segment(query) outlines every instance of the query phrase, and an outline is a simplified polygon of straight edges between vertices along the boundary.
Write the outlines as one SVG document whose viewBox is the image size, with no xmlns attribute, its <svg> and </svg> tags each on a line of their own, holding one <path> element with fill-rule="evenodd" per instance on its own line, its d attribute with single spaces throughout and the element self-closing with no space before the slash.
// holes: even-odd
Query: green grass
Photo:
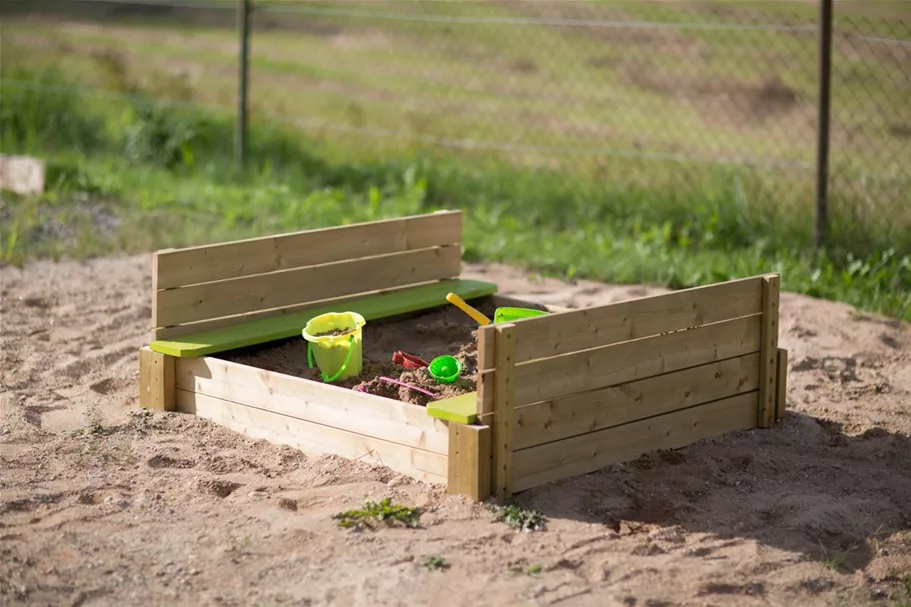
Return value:
<svg viewBox="0 0 911 607">
<path fill-rule="evenodd" d="M 430 571 L 443 571 L 450 568 L 450 563 L 443 556 L 435 555 L 429 555 L 422 558 L 420 562 L 421 565 Z"/>
<path fill-rule="evenodd" d="M 420 511 L 416 508 L 408 507 L 391 503 L 391 498 L 385 498 L 379 502 L 367 501 L 363 509 L 346 511 L 333 515 L 333 519 L 337 520 L 340 527 L 352 529 L 375 528 L 380 524 L 391 526 L 398 524 L 409 528 L 418 526 Z"/>
<path fill-rule="evenodd" d="M 493 122 L 505 132 L 515 128 L 519 144 L 585 144 L 591 133 L 565 129 L 588 122 L 652 144 L 690 145 L 692 129 L 702 128 L 723 145 L 761 149 L 774 139 L 765 127 L 706 126 L 694 108 L 640 88 L 613 71 L 579 65 L 564 88 L 544 84 L 564 61 L 583 59 L 588 46 L 565 39 L 544 40 L 529 52 L 538 69 L 508 74 L 509 89 L 492 94 L 505 77 L 499 68 L 480 72 L 454 56 L 466 39 L 481 58 L 497 51 L 490 30 L 440 40 L 428 54 L 439 70 L 422 69 L 420 48 L 428 42 L 427 31 L 405 25 L 387 30 L 384 48 L 341 47 L 332 53 L 317 53 L 328 44 L 315 33 L 266 32 L 257 36 L 249 166 L 243 174 L 233 171 L 231 103 L 231 33 L 186 25 L 166 31 L 153 19 L 141 26 L 120 23 L 107 29 L 74 23 L 24 21 L 1 41 L 4 60 L 0 72 L 6 85 L 0 103 L 0 141 L 5 152 L 32 153 L 48 159 L 47 194 L 40 197 L 7 196 L 0 217 L 0 254 L 5 263 L 20 263 L 29 257 L 89 257 L 117 251 L 137 252 L 453 208 L 465 210 L 465 258 L 503 261 L 562 277 L 659 284 L 678 288 L 772 271 L 782 272 L 784 289 L 847 302 L 866 310 L 911 319 L 911 204 L 901 183 L 882 183 L 879 190 L 832 189 L 830 247 L 819 253 L 812 249 L 812 176 L 801 168 L 766 168 L 627 158 L 460 151 L 386 137 L 371 138 L 318 128 L 297 129 L 280 115 L 304 115 L 358 127 L 398 130 L 408 136 L 481 137 Z M 856 168 L 876 164 L 876 140 L 855 159 Z M 705 68 L 723 75 L 733 67 L 720 59 Z M 89 95 L 71 88 L 99 87 L 115 95 Z M 170 98 L 179 106 L 144 102 L 145 97 Z M 641 106 L 635 99 L 650 101 L 639 114 L 614 109 Z M 656 113 L 684 126 L 663 129 Z M 606 55 L 618 53 L 617 43 L 600 45 Z M 198 70 L 196 79 L 180 76 L 179 69 Z M 788 73 L 807 71 L 800 59 Z M 521 49 L 519 38 L 500 42 Z M 555 58 L 545 56 L 548 45 L 559 52 Z M 797 146 L 794 159 L 807 154 Z"/>
<path fill-rule="evenodd" d="M 527 509 L 514 504 L 508 504 L 504 505 L 491 505 L 490 509 L 494 514 L 492 522 L 502 522 L 512 529 L 523 531 L 533 531 L 544 530 L 546 523 L 546 518 L 542 513 L 532 509 Z"/>
</svg>

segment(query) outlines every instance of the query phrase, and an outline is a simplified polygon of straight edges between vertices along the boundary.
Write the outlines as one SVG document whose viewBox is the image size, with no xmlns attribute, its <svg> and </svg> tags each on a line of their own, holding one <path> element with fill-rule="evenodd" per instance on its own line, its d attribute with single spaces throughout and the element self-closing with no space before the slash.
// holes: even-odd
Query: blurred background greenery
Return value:
<svg viewBox="0 0 911 607">
<path fill-rule="evenodd" d="M 33 154 L 48 161 L 47 192 L 39 197 L 5 194 L 0 224 L 2 262 L 19 263 L 32 256 L 89 256 L 204 243 L 449 208 L 466 211 L 466 258 L 503 261 L 559 276 L 684 287 L 771 271 L 783 273 L 783 288 L 911 319 L 911 10 L 905 2 L 837 1 L 833 57 L 829 239 L 821 251 L 812 246 L 818 89 L 817 2 L 596 2 L 592 1 L 254 2 L 251 60 L 249 153 L 246 169 L 236 171 L 232 154 L 238 51 L 235 2 L 96 1 L 0 2 L 0 144 L 4 153 Z"/>
</svg>

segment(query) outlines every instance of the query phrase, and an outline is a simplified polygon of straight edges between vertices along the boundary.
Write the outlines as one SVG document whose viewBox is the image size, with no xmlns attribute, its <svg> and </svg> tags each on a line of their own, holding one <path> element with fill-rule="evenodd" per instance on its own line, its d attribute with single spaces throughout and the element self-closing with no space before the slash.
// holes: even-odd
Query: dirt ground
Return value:
<svg viewBox="0 0 911 607">
<path fill-rule="evenodd" d="M 149 256 L 80 262 L 33 262 L 24 269 L 2 268 L 2 425 L 0 429 L 0 602 L 4 605 L 357 605 L 401 606 L 551 605 L 668 607 L 682 605 L 908 605 L 911 568 L 911 331 L 906 324 L 855 313 L 843 305 L 783 293 L 781 343 L 790 350 L 788 415 L 775 429 L 739 432 L 527 491 L 515 500 L 548 516 L 545 530 L 520 533 L 494 521 L 486 509 L 377 467 L 332 457 L 309 459 L 295 450 L 252 440 L 185 414 L 148 412 L 137 409 L 137 348 L 147 342 L 151 285 Z M 498 281 L 503 291 L 546 303 L 581 306 L 645 295 L 656 289 L 536 280 L 505 267 L 471 265 L 466 274 Z M 422 510 L 420 527 L 358 532 L 339 528 L 331 515 L 386 497 Z M 420 564 L 428 554 L 444 557 L 450 567 L 432 571 Z"/>
<path fill-rule="evenodd" d="M 362 371 L 358 376 L 334 381 L 335 385 L 424 406 L 431 400 L 439 400 L 475 391 L 477 384 L 477 335 L 478 323 L 452 305 L 442 309 L 424 313 L 408 319 L 368 322 L 362 329 Z M 298 337 L 274 343 L 235 350 L 215 355 L 219 358 L 280 373 L 321 381 L 319 367 L 309 368 L 307 342 Z M 395 351 L 416 356 L 429 363 L 438 356 L 449 355 L 456 357 L 462 366 L 459 378 L 450 384 L 438 383 L 426 370 L 408 370 L 392 361 Z M 425 390 L 434 396 L 383 381 L 381 377 L 394 379 Z M 491 303 L 485 302 L 476 307 L 491 319 L 497 309 Z"/>
</svg>

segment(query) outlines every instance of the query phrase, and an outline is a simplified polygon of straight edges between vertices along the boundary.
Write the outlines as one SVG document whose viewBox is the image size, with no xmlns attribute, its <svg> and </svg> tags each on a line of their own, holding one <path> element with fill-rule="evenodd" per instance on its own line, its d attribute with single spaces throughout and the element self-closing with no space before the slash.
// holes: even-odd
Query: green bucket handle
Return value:
<svg viewBox="0 0 911 607">
<path fill-rule="evenodd" d="M 320 371 L 320 376 L 323 381 L 327 383 L 334 382 L 345 370 L 351 358 L 353 349 L 350 347 L 355 339 L 354 335 L 349 337 L 349 349 L 345 360 L 338 372 L 329 378 L 326 373 Z M 311 370 L 313 368 L 312 351 L 312 344 L 308 340 L 308 365 Z"/>
</svg>

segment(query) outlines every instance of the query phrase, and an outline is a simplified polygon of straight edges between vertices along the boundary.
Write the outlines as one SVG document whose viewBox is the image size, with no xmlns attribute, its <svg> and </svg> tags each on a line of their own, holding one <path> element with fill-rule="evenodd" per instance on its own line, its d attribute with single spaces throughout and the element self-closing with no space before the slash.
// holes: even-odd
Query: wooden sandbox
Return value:
<svg viewBox="0 0 911 607">
<path fill-rule="evenodd" d="M 671 449 L 735 430 L 770 427 L 784 412 L 787 352 L 778 348 L 779 275 L 769 274 L 579 310 L 548 307 L 497 295 L 495 284 L 461 279 L 461 213 L 448 211 L 190 248 L 161 250 L 154 255 L 151 344 L 140 349 L 140 407 L 190 412 L 252 437 L 292 446 L 310 454 L 328 453 L 374 462 L 423 481 L 445 484 L 448 491 L 480 500 L 492 494 L 501 499 L 552 480 L 585 473 L 659 449 Z M 448 306 L 445 296 L 452 291 L 474 305 L 517 306 L 549 311 L 547 315 L 477 329 L 477 390 L 422 406 L 217 358 L 218 354 L 298 336 L 309 318 L 328 311 L 356 311 L 371 324 Z"/>
</svg>

